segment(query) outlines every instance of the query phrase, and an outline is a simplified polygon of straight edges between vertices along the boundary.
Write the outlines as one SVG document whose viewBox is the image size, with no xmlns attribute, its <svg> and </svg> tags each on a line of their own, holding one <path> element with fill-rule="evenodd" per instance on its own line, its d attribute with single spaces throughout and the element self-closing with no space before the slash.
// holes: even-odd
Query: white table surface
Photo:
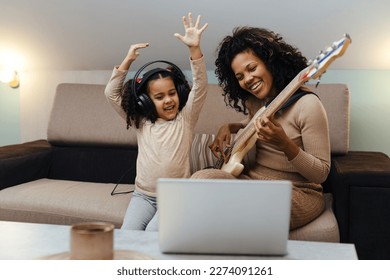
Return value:
<svg viewBox="0 0 390 280">
<path fill-rule="evenodd" d="M 158 232 L 131 231 L 115 229 L 114 234 L 114 250 L 130 250 L 142 253 L 154 259 L 167 259 L 198 260 L 205 259 L 209 260 L 218 259 L 236 259 L 240 260 L 261 259 L 287 259 L 302 260 L 306 259 L 311 260 L 356 260 L 357 256 L 355 248 L 353 244 L 330 243 L 320 242 L 296 241 L 288 240 L 288 254 L 284 256 L 246 256 L 241 255 L 237 256 L 228 255 L 162 254 L 159 249 L 158 238 Z M 0 259 L 5 260 L 24 260 L 41 259 L 45 257 L 68 252 L 70 247 L 70 226 L 11 222 L 0 221 Z"/>
</svg>

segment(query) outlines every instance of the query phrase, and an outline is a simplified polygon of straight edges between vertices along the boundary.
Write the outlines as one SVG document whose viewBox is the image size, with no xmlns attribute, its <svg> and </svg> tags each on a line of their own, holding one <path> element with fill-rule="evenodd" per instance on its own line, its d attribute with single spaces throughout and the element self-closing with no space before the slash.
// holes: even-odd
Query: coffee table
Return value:
<svg viewBox="0 0 390 280">
<path fill-rule="evenodd" d="M 158 232 L 135 231 L 115 229 L 114 234 L 114 249 L 119 251 L 128 250 L 138 252 L 154 259 L 165 260 L 215 260 L 232 259 L 241 260 L 264 259 L 276 260 L 281 259 L 290 259 L 299 260 L 303 259 L 316 260 L 339 260 L 343 259 L 356 260 L 357 256 L 355 248 L 353 244 L 300 241 L 288 240 L 288 254 L 284 256 L 213 255 L 185 254 L 164 254 L 159 251 Z M 70 226 L 45 224 L 40 224 L 0 221 L 0 259 L 7 260 L 22 260 L 43 259 L 69 251 L 70 245 Z"/>
</svg>

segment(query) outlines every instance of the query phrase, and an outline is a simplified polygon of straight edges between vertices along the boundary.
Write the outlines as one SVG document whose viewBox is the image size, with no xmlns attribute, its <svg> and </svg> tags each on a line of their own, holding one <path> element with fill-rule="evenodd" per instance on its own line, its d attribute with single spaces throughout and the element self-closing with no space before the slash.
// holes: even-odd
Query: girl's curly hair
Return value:
<svg viewBox="0 0 390 280">
<path fill-rule="evenodd" d="M 139 128 L 139 125 L 141 121 L 144 117 L 146 117 L 144 112 L 137 105 L 136 97 L 133 93 L 132 91 L 132 87 L 133 79 L 129 79 L 124 85 L 122 89 L 122 95 L 121 106 L 125 113 L 126 113 L 126 118 L 127 128 L 128 130 L 131 125 L 132 127 L 132 121 L 136 127 L 137 128 Z"/>
<path fill-rule="evenodd" d="M 222 87 L 225 103 L 239 112 L 248 113 L 244 103 L 252 94 L 241 88 L 231 67 L 231 64 L 236 55 L 242 52 L 250 50 L 255 55 L 263 61 L 273 78 L 273 86 L 279 94 L 297 74 L 307 66 L 307 60 L 297 48 L 286 43 L 280 35 L 272 31 L 263 28 L 249 27 L 235 27 L 231 36 L 227 36 L 222 40 L 217 49 L 217 58 L 215 62 L 216 68 L 215 73 L 218 79 L 218 83 Z"/>
<path fill-rule="evenodd" d="M 127 129 L 133 125 L 137 128 L 139 128 L 141 122 L 145 120 L 149 120 L 154 124 L 158 117 L 154 103 L 152 110 L 147 111 L 143 110 L 137 103 L 137 97 L 132 88 L 133 79 L 129 79 L 123 86 L 121 95 L 122 97 L 121 106 L 126 114 Z M 188 99 L 188 95 L 191 89 L 189 84 L 187 80 L 182 81 L 184 80 L 180 77 L 185 77 L 183 73 L 176 73 L 176 69 L 168 67 L 165 71 L 161 71 L 147 77 L 147 81 L 143 82 L 141 87 L 136 89 L 137 92 L 148 92 L 148 86 L 150 81 L 168 77 L 171 78 L 174 83 L 176 89 L 179 96 L 179 112 L 185 106 Z"/>
</svg>

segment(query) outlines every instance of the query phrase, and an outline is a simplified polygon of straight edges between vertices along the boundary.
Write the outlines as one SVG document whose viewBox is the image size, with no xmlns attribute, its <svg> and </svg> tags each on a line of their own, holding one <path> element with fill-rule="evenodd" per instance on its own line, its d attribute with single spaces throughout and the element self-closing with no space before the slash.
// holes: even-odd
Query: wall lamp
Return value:
<svg viewBox="0 0 390 280">
<path fill-rule="evenodd" d="M 10 87 L 14 88 L 18 88 L 20 83 L 19 76 L 17 72 L 18 71 L 13 70 L 1 69 L 0 72 L 0 81 L 4 83 L 7 83 Z"/>
</svg>

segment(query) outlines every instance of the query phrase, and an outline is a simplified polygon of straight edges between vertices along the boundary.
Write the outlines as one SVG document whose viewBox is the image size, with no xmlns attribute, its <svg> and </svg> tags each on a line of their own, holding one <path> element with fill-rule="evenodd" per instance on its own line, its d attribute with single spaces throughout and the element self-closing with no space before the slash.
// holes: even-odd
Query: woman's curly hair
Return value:
<svg viewBox="0 0 390 280">
<path fill-rule="evenodd" d="M 122 96 L 121 105 L 122 108 L 126 114 L 127 129 L 133 125 L 137 128 L 139 128 L 141 122 L 145 120 L 149 120 L 154 124 L 158 117 L 154 103 L 152 110 L 146 111 L 141 108 L 137 103 L 137 97 L 132 88 L 133 79 L 129 79 L 123 86 L 121 96 Z M 147 81 L 143 82 L 140 88 L 136 87 L 136 92 L 141 92 L 148 93 L 148 86 L 151 81 L 167 77 L 171 78 L 174 83 L 176 89 L 179 96 L 179 112 L 185 106 L 188 99 L 188 95 L 191 89 L 190 86 L 183 73 L 175 73 L 178 71 L 176 69 L 169 67 L 164 71 L 158 72 L 148 77 Z M 184 82 L 183 80 L 181 77 L 184 77 Z"/>
<path fill-rule="evenodd" d="M 232 61 L 236 55 L 242 52 L 250 50 L 260 59 L 263 61 L 273 78 L 273 86 L 276 92 L 280 93 L 288 84 L 292 80 L 297 76 L 300 71 L 307 67 L 307 60 L 297 48 L 286 43 L 280 35 L 272 31 L 263 28 L 249 27 L 235 27 L 231 36 L 227 36 L 222 40 L 217 49 L 217 58 L 215 62 L 216 68 L 215 73 L 218 79 L 218 83 L 222 87 L 225 103 L 239 112 L 248 113 L 244 103 L 252 94 L 241 88 L 231 67 Z"/>
</svg>

